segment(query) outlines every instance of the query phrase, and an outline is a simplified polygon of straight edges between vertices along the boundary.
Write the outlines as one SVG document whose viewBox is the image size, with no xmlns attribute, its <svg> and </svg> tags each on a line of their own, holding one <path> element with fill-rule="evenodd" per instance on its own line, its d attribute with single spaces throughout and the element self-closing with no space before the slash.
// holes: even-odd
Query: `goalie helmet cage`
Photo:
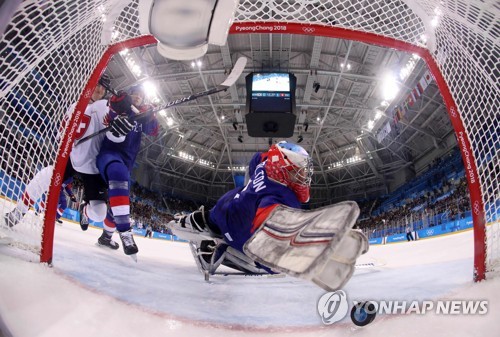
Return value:
<svg viewBox="0 0 500 337">
<path fill-rule="evenodd" d="M 499 98 L 498 59 L 499 12 L 495 1 L 459 0 L 342 0 L 328 1 L 306 0 L 287 1 L 267 0 L 240 0 L 230 34 L 255 33 L 302 34 L 353 40 L 418 54 L 427 64 L 441 92 L 460 147 L 469 187 L 474 229 L 474 277 L 476 281 L 484 279 L 487 270 L 492 270 L 499 257 L 499 156 L 500 143 L 497 130 Z M 52 261 L 55 212 L 63 174 L 81 117 L 100 75 L 113 55 L 124 49 L 154 43 L 152 36 L 140 36 L 138 1 L 122 0 L 59 1 L 31 0 L 22 2 L 11 18 L 0 42 L 0 87 L 1 193 L 4 199 L 15 201 L 21 198 L 24 186 L 40 168 L 50 165 L 55 166 L 48 194 L 46 212 L 43 220 L 35 216 L 26 216 L 22 225 L 37 233 L 34 239 L 41 248 L 40 262 Z M 61 138 L 58 131 L 68 106 L 78 100 L 77 106 Z M 1 215 L 14 207 L 7 200 L 0 203 Z"/>
</svg>

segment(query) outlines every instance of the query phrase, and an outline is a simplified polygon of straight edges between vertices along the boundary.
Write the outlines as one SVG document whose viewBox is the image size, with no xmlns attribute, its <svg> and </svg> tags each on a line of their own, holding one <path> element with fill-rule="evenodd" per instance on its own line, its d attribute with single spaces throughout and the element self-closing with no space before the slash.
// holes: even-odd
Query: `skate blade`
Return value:
<svg viewBox="0 0 500 337">
<path fill-rule="evenodd" d="M 105 245 L 102 245 L 97 242 L 94 244 L 98 247 L 103 249 L 115 251 L 119 249 L 120 247 L 113 248 L 109 246 Z"/>
<path fill-rule="evenodd" d="M 137 254 L 130 254 L 132 255 L 127 255 L 130 257 L 137 263 Z"/>
</svg>

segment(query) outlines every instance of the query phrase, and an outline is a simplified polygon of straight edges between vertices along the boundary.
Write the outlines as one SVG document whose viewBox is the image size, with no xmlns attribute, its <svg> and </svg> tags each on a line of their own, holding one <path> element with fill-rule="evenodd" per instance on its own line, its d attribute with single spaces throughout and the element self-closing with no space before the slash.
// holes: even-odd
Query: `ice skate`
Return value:
<svg viewBox="0 0 500 337">
<path fill-rule="evenodd" d="M 102 235 L 98 238 L 98 240 L 97 244 L 100 246 L 107 247 L 111 249 L 116 250 L 120 247 L 118 243 L 113 240 L 112 241 L 112 237 L 113 233 L 103 230 L 103 231 Z"/>
<path fill-rule="evenodd" d="M 85 206 L 88 204 L 84 202 L 82 202 L 79 207 L 80 221 L 80 226 L 82 230 L 82 231 L 86 231 L 88 229 L 89 223 L 89 219 L 85 213 Z"/>
<path fill-rule="evenodd" d="M 128 255 L 137 262 L 137 258 L 136 254 L 138 253 L 138 248 L 135 242 L 133 236 L 131 228 L 127 231 L 123 232 L 119 232 L 119 235 L 122 242 L 123 248 L 125 254 Z"/>
<path fill-rule="evenodd" d="M 14 208 L 11 212 L 5 214 L 4 217 L 5 226 L 11 228 L 13 227 L 21 221 L 24 215 L 18 208 Z"/>
</svg>

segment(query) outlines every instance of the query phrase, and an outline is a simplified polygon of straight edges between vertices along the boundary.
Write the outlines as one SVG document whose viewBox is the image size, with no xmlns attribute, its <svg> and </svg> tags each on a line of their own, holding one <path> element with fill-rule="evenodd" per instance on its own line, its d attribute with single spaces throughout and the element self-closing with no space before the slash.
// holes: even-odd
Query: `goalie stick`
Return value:
<svg viewBox="0 0 500 337">
<path fill-rule="evenodd" d="M 135 121 L 147 117 L 156 112 L 176 106 L 180 105 L 187 102 L 198 99 L 198 98 L 208 96 L 226 90 L 236 82 L 244 70 L 247 62 L 247 57 L 239 57 L 231 72 L 225 80 L 220 84 L 210 89 L 201 92 L 195 93 L 185 97 L 174 100 L 154 109 L 144 112 L 146 113 L 138 114 L 138 109 L 132 105 L 132 110 L 137 114 L 128 119 L 130 121 Z M 110 130 L 110 125 L 109 127 L 104 128 L 77 141 L 75 145 L 76 146 L 94 137 Z M 114 95 L 117 95 L 116 91 L 109 87 L 104 88 L 109 91 Z"/>
</svg>

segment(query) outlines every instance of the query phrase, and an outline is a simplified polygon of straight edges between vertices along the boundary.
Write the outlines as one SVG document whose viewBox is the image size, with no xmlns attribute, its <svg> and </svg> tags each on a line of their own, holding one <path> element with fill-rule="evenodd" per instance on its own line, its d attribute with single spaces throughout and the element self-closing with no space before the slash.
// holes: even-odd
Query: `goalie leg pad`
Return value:
<svg viewBox="0 0 500 337">
<path fill-rule="evenodd" d="M 340 285 L 345 284 L 352 274 L 349 270 L 337 273 L 338 282 L 326 277 L 327 270 L 325 268 L 327 264 L 334 265 L 329 261 L 334 261 L 340 264 L 353 264 L 360 252 L 367 249 L 359 235 L 355 234 L 342 246 L 342 241 L 350 231 L 359 215 L 359 208 L 355 202 L 347 201 L 310 211 L 305 211 L 291 208 L 281 205 L 275 208 L 261 226 L 245 244 L 244 249 L 245 253 L 256 261 L 269 267 L 274 270 L 282 272 L 292 276 L 312 281 L 329 290 Z M 346 248 L 356 241 L 362 242 L 351 249 Z"/>
<path fill-rule="evenodd" d="M 366 253 L 369 247 L 367 238 L 362 232 L 355 230 L 350 230 L 340 242 L 317 275 L 312 278 L 313 282 L 325 290 L 332 291 L 342 288 L 350 279 L 355 269 L 356 259 L 361 255 Z"/>
</svg>

